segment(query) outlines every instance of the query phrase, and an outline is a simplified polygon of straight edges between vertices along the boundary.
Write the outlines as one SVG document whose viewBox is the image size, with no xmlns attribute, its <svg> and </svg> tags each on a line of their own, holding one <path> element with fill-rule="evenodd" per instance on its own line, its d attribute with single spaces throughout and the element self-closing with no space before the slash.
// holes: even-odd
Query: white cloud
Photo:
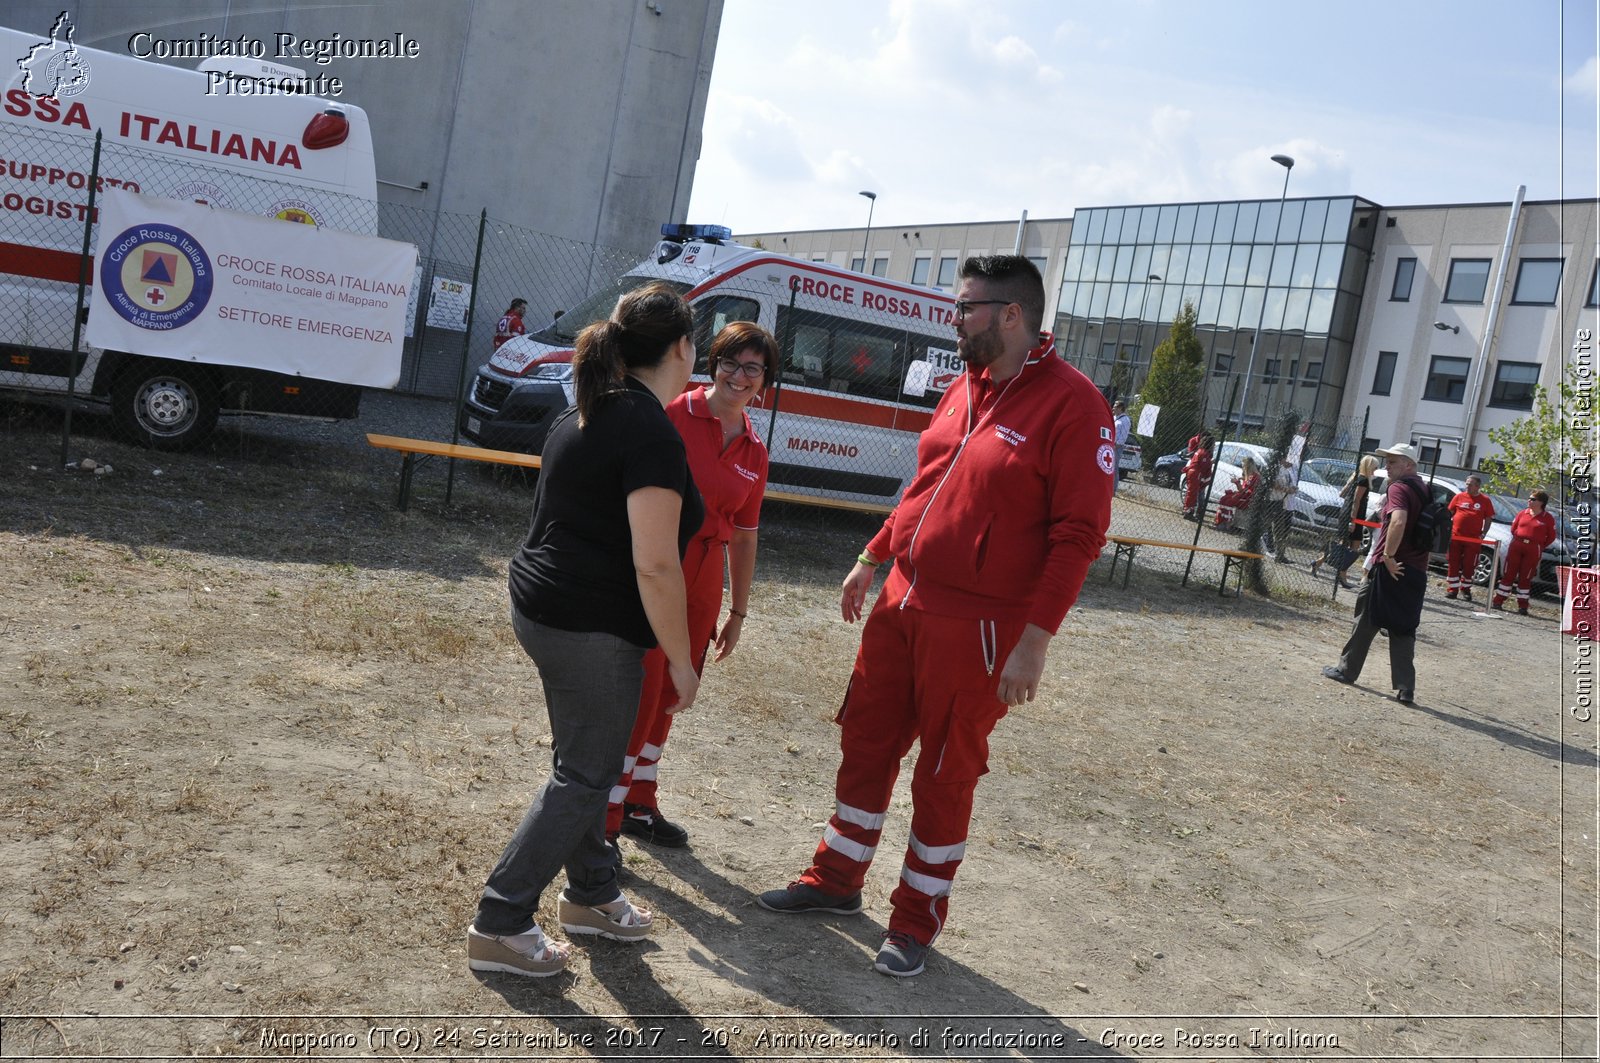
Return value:
<svg viewBox="0 0 1600 1063">
<path fill-rule="evenodd" d="M 1592 100 L 1600 99 L 1600 57 L 1590 56 L 1580 68 L 1565 79 L 1564 86 L 1566 92 L 1577 97 Z"/>
</svg>

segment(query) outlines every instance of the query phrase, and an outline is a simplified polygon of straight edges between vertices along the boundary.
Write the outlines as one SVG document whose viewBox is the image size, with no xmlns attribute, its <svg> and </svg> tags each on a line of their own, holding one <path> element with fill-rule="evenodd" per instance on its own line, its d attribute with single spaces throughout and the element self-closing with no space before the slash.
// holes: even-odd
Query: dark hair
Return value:
<svg viewBox="0 0 1600 1063">
<path fill-rule="evenodd" d="M 1537 490 L 1530 493 L 1530 499 L 1535 499 L 1548 509 L 1549 501 L 1549 494 L 1543 490 Z"/>
<path fill-rule="evenodd" d="M 764 381 L 769 383 L 777 376 L 779 353 L 776 341 L 770 332 L 755 323 L 746 321 L 735 321 L 727 324 L 718 332 L 711 345 L 707 362 L 707 372 L 714 375 L 716 360 L 725 357 L 731 358 L 742 350 L 753 350 L 762 356 L 764 364 Z"/>
<path fill-rule="evenodd" d="M 1026 257 L 1015 255 L 972 256 L 964 261 L 958 274 L 963 279 L 981 279 L 989 283 L 996 293 L 1021 306 L 1029 332 L 1037 333 L 1042 327 L 1045 303 L 1043 279 L 1037 267 Z"/>
<path fill-rule="evenodd" d="M 512 300 L 505 314 L 510 314 L 516 312 L 520 309 L 525 309 L 527 305 L 527 300 L 523 298 L 517 298 Z"/>
<path fill-rule="evenodd" d="M 609 319 L 588 325 L 578 336 L 572 361 L 575 394 L 580 428 L 586 425 L 601 397 L 622 387 L 627 370 L 657 366 L 674 343 L 693 332 L 693 315 L 686 301 L 668 285 L 657 282 L 626 293 L 618 301 Z"/>
</svg>

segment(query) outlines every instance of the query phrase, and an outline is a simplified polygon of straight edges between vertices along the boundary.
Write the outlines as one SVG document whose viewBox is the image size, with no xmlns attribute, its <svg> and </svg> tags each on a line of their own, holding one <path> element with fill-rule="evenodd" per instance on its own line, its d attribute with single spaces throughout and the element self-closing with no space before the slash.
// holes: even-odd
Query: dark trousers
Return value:
<svg viewBox="0 0 1600 1063">
<path fill-rule="evenodd" d="M 1355 605 L 1356 618 L 1352 631 L 1343 648 L 1338 666 L 1352 682 L 1359 676 L 1373 640 L 1380 631 L 1369 619 L 1369 605 L 1374 576 L 1369 575 L 1360 588 Z M 1415 632 L 1405 635 L 1389 635 L 1389 650 L 1392 686 L 1396 689 L 1415 690 Z"/>
</svg>

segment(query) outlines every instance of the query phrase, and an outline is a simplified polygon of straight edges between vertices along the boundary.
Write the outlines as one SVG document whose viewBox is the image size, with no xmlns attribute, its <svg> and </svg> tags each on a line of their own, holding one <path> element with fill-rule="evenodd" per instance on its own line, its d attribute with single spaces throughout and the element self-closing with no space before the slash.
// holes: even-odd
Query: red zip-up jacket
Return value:
<svg viewBox="0 0 1600 1063">
<path fill-rule="evenodd" d="M 909 587 L 897 604 L 951 617 L 1030 622 L 1054 634 L 1079 593 L 1089 567 L 1104 546 L 1114 484 L 1114 436 L 1109 405 L 1088 378 L 1057 357 L 1052 339 L 1046 332 L 1018 375 L 997 386 L 985 370 L 964 373 L 949 386 L 919 440 L 917 472 L 901 501 L 866 549 L 874 558 L 891 559 Z"/>
</svg>

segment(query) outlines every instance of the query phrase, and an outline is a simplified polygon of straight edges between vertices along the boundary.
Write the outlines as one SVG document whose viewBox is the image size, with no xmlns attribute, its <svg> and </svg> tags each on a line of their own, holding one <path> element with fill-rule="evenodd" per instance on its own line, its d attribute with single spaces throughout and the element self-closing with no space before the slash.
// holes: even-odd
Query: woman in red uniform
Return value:
<svg viewBox="0 0 1600 1063">
<path fill-rule="evenodd" d="M 760 505 L 767 482 L 768 451 L 755 432 L 745 408 L 774 376 L 778 365 L 778 345 L 766 330 L 750 322 L 730 322 L 715 336 L 708 359 L 712 385 L 683 393 L 666 408 L 684 440 L 690 469 L 707 507 L 705 521 L 684 556 L 690 635 L 696 673 L 702 671 L 708 645 L 714 637 L 718 662 L 732 653 L 739 640 L 754 573 Z M 622 833 L 671 848 L 687 845 L 688 831 L 662 817 L 656 799 L 657 768 L 673 717 L 663 710 L 677 699 L 671 683 L 665 679 L 665 658 L 655 651 L 645 657 L 645 677 L 639 709 L 619 784 L 613 789 L 607 819 L 608 835 Z M 725 563 L 732 591 L 728 618 L 719 630 L 716 625 L 721 608 Z"/>
<path fill-rule="evenodd" d="M 1536 573 L 1542 552 L 1557 538 L 1554 517 L 1546 512 L 1548 493 L 1537 489 L 1530 495 L 1528 507 L 1521 511 L 1512 522 L 1510 543 L 1502 569 L 1502 574 L 1493 599 L 1493 608 L 1501 609 L 1515 586 L 1519 615 L 1527 615 L 1531 582 Z"/>
</svg>

